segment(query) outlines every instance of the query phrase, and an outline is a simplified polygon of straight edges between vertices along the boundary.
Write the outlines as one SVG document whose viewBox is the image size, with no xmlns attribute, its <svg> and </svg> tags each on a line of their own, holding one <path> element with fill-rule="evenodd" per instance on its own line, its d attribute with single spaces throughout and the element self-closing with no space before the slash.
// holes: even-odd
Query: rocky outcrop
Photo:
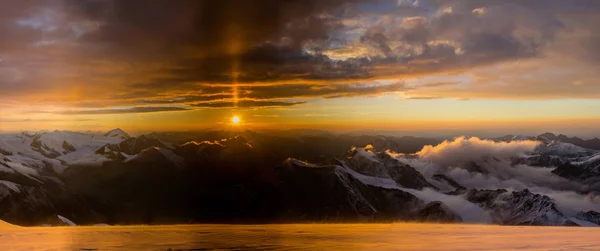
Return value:
<svg viewBox="0 0 600 251">
<path fill-rule="evenodd" d="M 428 222 L 451 223 L 455 223 L 463 221 L 461 217 L 448 208 L 443 202 L 438 201 L 434 201 L 427 204 L 423 209 L 419 210 L 418 215 L 418 221 Z"/>
<path fill-rule="evenodd" d="M 517 192 L 509 192 L 503 189 L 493 190 L 477 190 L 473 189 L 468 192 L 466 196 L 467 200 L 477 204 L 488 211 L 491 215 L 496 223 L 506 225 L 526 225 L 549 226 L 578 226 L 572 221 L 557 208 L 553 200 L 546 196 L 532 193 L 527 189 Z"/>
<path fill-rule="evenodd" d="M 594 223 L 595 224 L 600 225 L 600 213 L 595 211 L 589 211 L 585 212 L 579 212 L 576 216 L 576 218 L 590 222 Z"/>
<path fill-rule="evenodd" d="M 355 147 L 350 150 L 346 158 L 342 160 L 342 164 L 346 164 L 350 168 L 359 173 L 370 176 L 382 178 L 389 178 L 393 180 L 399 185 L 407 188 L 422 189 L 426 187 L 434 188 L 436 187 L 429 183 L 421 173 L 409 165 L 404 164 L 398 160 L 392 157 L 386 152 L 375 152 L 374 148 L 370 145 L 364 148 L 357 148 Z"/>
<path fill-rule="evenodd" d="M 582 167 L 573 165 L 574 164 L 569 163 L 565 163 L 565 164 L 560 165 L 551 172 L 562 177 L 573 180 L 573 179 L 577 180 L 584 179 L 589 175 L 589 171 Z"/>
<path fill-rule="evenodd" d="M 17 187 L 6 187 L 0 186 L 0 217 L 4 220 L 13 224 L 29 226 L 46 224 L 51 225 L 60 225 L 57 216 L 57 214 L 93 219 L 98 216 L 94 211 L 86 200 L 76 195 L 69 193 L 64 187 L 59 184 L 52 184 L 52 180 L 42 184 L 20 185 Z"/>
<path fill-rule="evenodd" d="M 68 153 L 76 151 L 76 148 L 72 145 L 66 141 L 63 141 L 62 148 Z"/>
<path fill-rule="evenodd" d="M 125 140 L 117 144 L 107 144 L 101 147 L 94 152 L 97 154 L 103 155 L 109 159 L 121 161 L 127 159 L 126 155 L 127 156 L 132 156 L 138 154 L 147 149 L 155 147 L 162 148 L 167 148 L 167 146 L 157 139 L 148 137 L 142 135 L 138 137 L 129 137 Z"/>
<path fill-rule="evenodd" d="M 443 174 L 436 174 L 432 176 L 433 179 L 447 184 L 455 189 L 452 193 L 457 194 L 463 193 L 463 192 L 467 191 L 467 188 L 463 186 L 454 180 Z"/>
<path fill-rule="evenodd" d="M 290 158 L 279 170 L 278 176 L 282 183 L 284 203 L 286 209 L 285 218 L 300 218 L 304 220 L 331 221 L 355 221 L 359 220 L 376 221 L 390 221 L 409 218 L 414 209 L 422 206 L 423 202 L 412 194 L 403 191 L 378 187 L 362 183 L 350 174 L 344 171 L 344 167 L 335 165 L 329 166 L 313 166 Z"/>
<path fill-rule="evenodd" d="M 567 157 L 551 155 L 547 154 L 537 154 L 534 155 L 518 158 L 513 159 L 513 164 L 524 164 L 532 166 L 547 167 L 556 167 L 568 163 L 569 159 Z"/>
<path fill-rule="evenodd" d="M 139 153 L 146 149 L 153 147 L 168 148 L 159 140 L 154 138 L 150 138 L 143 135 L 142 136 L 129 138 L 118 145 L 118 148 L 120 152 L 130 155 L 134 155 Z"/>
<path fill-rule="evenodd" d="M 0 154 L 7 156 L 12 156 L 13 154 L 12 152 L 4 149 L 0 148 Z"/>
<path fill-rule="evenodd" d="M 42 143 L 40 139 L 42 135 L 40 134 L 35 134 L 37 135 L 33 136 L 32 141 L 30 145 L 31 149 L 39 153 L 48 158 L 55 158 L 61 155 L 63 155 L 54 149 L 49 148 L 49 147 Z"/>
</svg>

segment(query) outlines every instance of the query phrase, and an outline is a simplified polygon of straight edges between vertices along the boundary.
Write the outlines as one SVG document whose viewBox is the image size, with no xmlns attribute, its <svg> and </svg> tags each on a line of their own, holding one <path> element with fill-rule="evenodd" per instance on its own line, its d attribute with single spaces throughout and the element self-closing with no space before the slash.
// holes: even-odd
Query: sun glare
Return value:
<svg viewBox="0 0 600 251">
<path fill-rule="evenodd" d="M 238 116 L 234 116 L 232 119 L 232 123 L 236 125 L 238 125 L 240 122 L 240 118 Z"/>
</svg>

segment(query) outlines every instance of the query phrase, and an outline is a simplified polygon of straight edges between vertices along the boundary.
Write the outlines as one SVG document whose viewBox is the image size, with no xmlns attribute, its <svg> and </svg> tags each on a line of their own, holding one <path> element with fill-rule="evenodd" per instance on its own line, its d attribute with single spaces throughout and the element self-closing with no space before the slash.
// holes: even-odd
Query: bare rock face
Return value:
<svg viewBox="0 0 600 251">
<path fill-rule="evenodd" d="M 432 184 L 429 183 L 421 173 L 409 165 L 404 164 L 398 160 L 391 157 L 387 152 L 376 152 L 372 146 L 368 145 L 366 148 L 359 148 L 353 147 L 348 153 L 347 157 L 342 162 L 347 166 L 357 172 L 365 175 L 382 178 L 390 178 L 403 187 L 417 189 L 422 189 L 426 187 L 435 188 Z"/>
<path fill-rule="evenodd" d="M 283 197 L 288 199 L 287 206 L 297 214 L 314 217 L 318 219 L 342 220 L 391 221 L 399 220 L 429 222 L 463 222 L 462 218 L 440 201 L 435 201 L 427 204 L 412 194 L 397 188 L 374 185 L 385 180 L 393 183 L 393 179 L 385 178 L 379 178 L 372 176 L 361 176 L 353 170 L 348 170 L 348 167 L 339 165 L 319 166 L 313 165 L 293 159 L 288 159 L 280 172 L 279 176 L 285 191 Z M 363 179 L 376 179 L 369 182 Z M 289 213 L 286 217 L 293 217 Z M 326 189 L 327 193 L 323 193 Z"/>
<path fill-rule="evenodd" d="M 457 182 L 451 178 L 443 174 L 436 174 L 432 176 L 432 178 L 440 182 L 446 183 L 447 184 L 455 189 L 453 192 L 450 193 L 455 194 L 460 194 L 467 191 L 467 188 Z"/>
<path fill-rule="evenodd" d="M 565 178 L 570 179 L 575 179 L 577 180 L 585 178 L 589 173 L 589 171 L 582 167 L 574 165 L 570 163 L 566 163 L 560 165 L 555 169 L 551 172 Z"/>
<path fill-rule="evenodd" d="M 576 218 L 594 223 L 600 225 L 600 213 L 595 211 L 590 211 L 586 212 L 581 212 L 576 215 Z"/>
<path fill-rule="evenodd" d="M 345 167 L 335 165 L 327 166 L 315 166 L 290 158 L 279 171 L 279 177 L 282 183 L 284 203 L 286 210 L 286 218 L 299 218 L 303 220 L 332 221 L 378 221 L 411 220 L 413 209 L 421 207 L 424 203 L 412 194 L 396 189 L 389 189 L 363 183 L 344 170 Z"/>
<path fill-rule="evenodd" d="M 595 154 L 587 157 L 577 158 L 564 164 L 558 166 L 551 172 L 564 178 L 585 184 L 590 186 L 591 190 L 600 191 L 600 152 Z"/>
<path fill-rule="evenodd" d="M 5 156 L 12 156 L 13 154 L 12 152 L 4 149 L 0 148 L 0 154 L 4 155 Z"/>
<path fill-rule="evenodd" d="M 427 204 L 423 209 L 419 210 L 418 215 L 418 221 L 431 222 L 448 223 L 452 223 L 463 222 L 462 218 L 447 207 L 443 202 L 438 201 L 434 201 Z"/>
<path fill-rule="evenodd" d="M 66 141 L 63 141 L 62 148 L 68 153 L 77 151 L 76 150 L 76 148 L 72 145 Z"/>
<path fill-rule="evenodd" d="M 144 135 L 137 137 L 128 137 L 123 141 L 117 144 L 107 144 L 101 147 L 94 152 L 97 154 L 103 155 L 109 159 L 114 160 L 122 160 L 126 159 L 125 155 L 134 155 L 139 154 L 144 150 L 156 147 L 163 148 L 169 148 L 159 140 L 155 138 L 151 138 Z"/>
<path fill-rule="evenodd" d="M 126 140 L 120 143 L 119 146 L 120 151 L 126 154 L 130 155 L 134 155 L 139 153 L 146 149 L 153 147 L 167 148 L 160 140 L 153 138 L 147 137 L 142 135 L 137 138 L 133 137 Z"/>
<path fill-rule="evenodd" d="M 8 222 L 18 225 L 32 226 L 37 225 L 60 226 L 64 224 L 57 218 L 57 213 L 61 213 L 70 217 L 74 215 L 87 215 L 94 218 L 95 214 L 86 200 L 70 193 L 63 187 L 58 184 L 52 184 L 52 181 L 48 181 L 44 184 L 30 184 L 7 187 L 4 185 L 0 186 L 0 217 Z"/>
<path fill-rule="evenodd" d="M 473 189 L 468 192 L 466 198 L 470 201 L 480 206 L 488 211 L 492 216 L 495 222 L 504 225 L 526 225 L 549 226 L 578 226 L 575 222 L 571 221 L 567 216 L 557 209 L 556 205 L 552 199 L 546 196 L 532 193 L 527 189 L 516 192 L 509 192 L 503 189 L 493 190 L 479 190 Z"/>
<path fill-rule="evenodd" d="M 61 155 L 61 153 L 60 153 L 54 149 L 50 148 L 46 145 L 42 143 L 40 139 L 42 135 L 38 134 L 34 136 L 30 145 L 31 149 L 38 152 L 44 156 L 48 158 L 55 158 Z"/>
</svg>

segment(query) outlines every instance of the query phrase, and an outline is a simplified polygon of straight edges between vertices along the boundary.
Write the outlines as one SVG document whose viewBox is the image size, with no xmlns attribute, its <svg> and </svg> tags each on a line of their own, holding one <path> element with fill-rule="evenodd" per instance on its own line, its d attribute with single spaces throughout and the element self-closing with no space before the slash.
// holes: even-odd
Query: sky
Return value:
<svg viewBox="0 0 600 251">
<path fill-rule="evenodd" d="M 106 130 L 117 127 L 130 131 L 174 131 L 208 129 L 324 129 L 336 131 L 379 130 L 413 132 L 436 131 L 528 134 L 550 131 L 584 137 L 599 136 L 600 106 L 600 0 L 340 0 L 154 0 L 0 0 L 0 132 L 31 130 Z M 235 125 L 230 122 L 237 115 L 242 123 Z"/>
</svg>

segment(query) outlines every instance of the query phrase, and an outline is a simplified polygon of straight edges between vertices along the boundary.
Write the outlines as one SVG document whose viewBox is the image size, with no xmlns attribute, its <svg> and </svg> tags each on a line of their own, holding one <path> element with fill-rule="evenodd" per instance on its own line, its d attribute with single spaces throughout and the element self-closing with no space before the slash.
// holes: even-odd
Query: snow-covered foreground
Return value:
<svg viewBox="0 0 600 251">
<path fill-rule="evenodd" d="M 0 231 L 9 230 L 14 230 L 14 229 L 19 227 L 20 226 L 13 225 L 4 221 L 0 220 Z"/>
<path fill-rule="evenodd" d="M 572 227 L 517 227 L 482 225 L 471 225 L 406 224 L 304 224 L 282 225 L 184 225 L 162 226 L 94 227 L 48 227 L 20 228 L 13 230 L 0 230 L 0 250 L 6 250 L 345 250 L 445 250 L 567 250 L 596 250 L 600 243 L 600 229 Z"/>
</svg>

